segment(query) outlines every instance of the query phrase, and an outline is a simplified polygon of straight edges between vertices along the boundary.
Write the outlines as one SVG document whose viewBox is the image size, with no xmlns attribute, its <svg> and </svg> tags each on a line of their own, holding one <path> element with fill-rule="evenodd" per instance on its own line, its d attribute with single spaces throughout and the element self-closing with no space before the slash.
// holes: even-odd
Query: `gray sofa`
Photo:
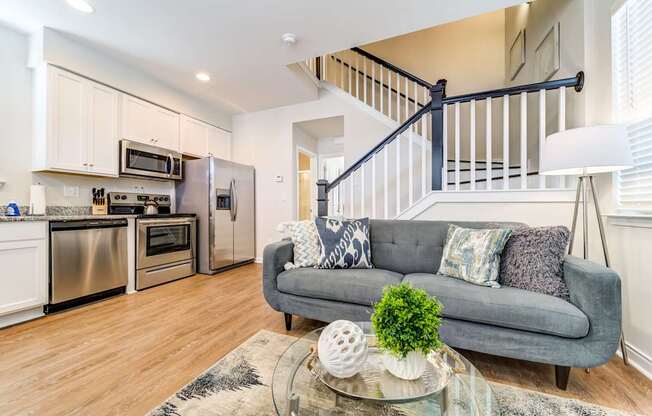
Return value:
<svg viewBox="0 0 652 416">
<path fill-rule="evenodd" d="M 264 250 L 263 271 L 263 289 L 265 298 L 272 308 L 285 314 L 286 328 L 291 329 L 292 314 L 327 322 L 341 319 L 368 321 L 373 310 L 373 304 L 380 300 L 384 286 L 405 281 L 436 296 L 444 306 L 444 322 L 441 329 L 441 337 L 449 346 L 501 356 L 555 365 L 557 386 L 562 389 L 566 388 L 571 367 L 590 368 L 605 364 L 616 351 L 621 331 L 621 289 L 619 276 L 613 270 L 589 261 L 568 255 L 564 264 L 564 277 L 570 292 L 570 303 L 555 297 L 508 287 L 496 289 L 474 285 L 461 280 L 434 274 L 438 270 L 449 222 L 437 221 L 397 221 L 371 220 L 370 225 L 370 241 L 374 269 L 329 270 L 306 268 L 284 271 L 284 265 L 293 259 L 293 245 L 288 239 L 268 245 Z M 509 223 L 455 222 L 460 226 L 472 228 L 495 228 Z"/>
</svg>

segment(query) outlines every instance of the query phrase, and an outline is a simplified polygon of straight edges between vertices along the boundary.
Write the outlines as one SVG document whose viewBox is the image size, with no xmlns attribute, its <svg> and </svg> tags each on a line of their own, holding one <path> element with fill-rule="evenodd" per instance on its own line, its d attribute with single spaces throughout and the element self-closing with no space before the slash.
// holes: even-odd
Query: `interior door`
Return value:
<svg viewBox="0 0 652 416">
<path fill-rule="evenodd" d="M 234 239 L 234 259 L 235 263 L 251 260 L 255 258 L 255 176 L 253 167 L 233 163 L 233 170 L 235 202 Z"/>
<path fill-rule="evenodd" d="M 212 158 L 210 160 L 212 177 L 210 195 L 210 207 L 211 237 L 210 241 L 211 251 L 211 261 L 210 268 L 214 270 L 234 264 L 234 249 L 233 244 L 234 230 L 232 218 L 234 205 L 232 175 L 232 163 L 218 159 Z"/>
<path fill-rule="evenodd" d="M 89 147 L 89 165 L 90 171 L 100 174 L 118 176 L 118 108 L 119 94 L 117 91 L 99 84 L 89 81 L 88 85 L 89 115 L 88 139 Z"/>
</svg>

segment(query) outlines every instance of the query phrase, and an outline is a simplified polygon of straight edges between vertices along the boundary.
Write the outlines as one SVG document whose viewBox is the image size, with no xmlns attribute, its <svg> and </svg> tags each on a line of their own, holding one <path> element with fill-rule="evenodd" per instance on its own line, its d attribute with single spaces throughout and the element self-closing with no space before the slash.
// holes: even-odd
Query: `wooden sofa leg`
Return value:
<svg viewBox="0 0 652 416">
<path fill-rule="evenodd" d="M 567 389 L 571 367 L 561 366 L 555 366 L 555 372 L 556 384 L 559 389 L 563 390 Z"/>
<path fill-rule="evenodd" d="M 284 313 L 285 323 L 286 330 L 289 331 L 292 329 L 292 314 Z"/>
</svg>

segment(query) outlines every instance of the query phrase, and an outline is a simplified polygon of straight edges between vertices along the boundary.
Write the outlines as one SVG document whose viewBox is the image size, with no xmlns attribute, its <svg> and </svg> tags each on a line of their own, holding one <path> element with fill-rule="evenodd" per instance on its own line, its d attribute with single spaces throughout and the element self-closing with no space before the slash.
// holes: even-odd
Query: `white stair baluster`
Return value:
<svg viewBox="0 0 652 416">
<path fill-rule="evenodd" d="M 521 92 L 520 97 L 520 166 L 521 189 L 527 189 L 527 175 L 528 171 L 527 162 L 527 92 Z"/>
<path fill-rule="evenodd" d="M 393 120 L 392 113 L 392 75 L 390 71 L 388 69 L 388 101 L 388 117 Z"/>
<path fill-rule="evenodd" d="M 348 76 L 348 93 L 351 95 L 353 95 L 352 83 L 352 74 L 353 64 L 353 60 L 351 60 L 348 64 L 348 68 L 347 72 Z"/>
<path fill-rule="evenodd" d="M 492 167 L 493 163 L 492 158 L 492 102 L 490 97 L 485 99 L 486 107 L 486 144 L 485 142 L 486 150 L 486 161 L 485 165 L 486 171 L 485 170 L 486 182 L 486 189 L 491 191 L 493 180 Z"/>
<path fill-rule="evenodd" d="M 460 103 L 456 102 L 454 107 L 455 111 L 454 113 L 455 121 L 455 130 L 454 134 L 455 142 L 455 146 L 454 150 L 455 154 L 455 190 L 458 191 L 460 190 L 460 170 L 461 166 L 460 155 L 460 146 L 461 148 L 460 139 Z"/>
<path fill-rule="evenodd" d="M 322 60 L 323 64 L 323 70 L 322 75 L 323 73 L 323 78 L 321 78 L 325 81 L 328 81 L 328 69 L 327 71 L 328 65 L 328 59 L 330 59 L 330 55 L 326 54 L 323 58 Z"/>
<path fill-rule="evenodd" d="M 359 56 L 356 52 L 356 56 L 355 63 L 356 61 L 355 76 L 355 97 L 359 99 L 359 82 L 358 78 L 359 72 Z"/>
<path fill-rule="evenodd" d="M 365 162 L 361 165 L 360 172 L 360 191 L 361 205 L 361 209 L 360 216 L 363 217 L 365 216 L 365 206 L 366 196 L 365 189 L 366 177 L 365 172 L 366 162 Z"/>
<path fill-rule="evenodd" d="M 448 186 L 448 105 L 444 103 L 443 108 L 442 144 L 443 164 L 442 171 L 442 190 L 447 192 Z M 434 131 L 432 134 L 434 135 Z"/>
<path fill-rule="evenodd" d="M 344 62 L 342 57 L 339 57 L 340 71 L 340 83 L 339 87 L 343 90 L 345 90 L 344 85 Z"/>
<path fill-rule="evenodd" d="M 363 83 L 364 101 L 366 105 L 368 103 L 367 92 L 367 64 L 366 57 L 363 56 L 362 60 L 363 64 L 363 71 L 362 69 L 363 77 Z"/>
<path fill-rule="evenodd" d="M 384 67 L 381 65 L 379 65 L 380 77 L 380 87 L 379 91 L 380 95 L 380 112 L 384 114 L 384 98 L 383 100 L 384 94 L 384 88 L 383 81 Z"/>
<path fill-rule="evenodd" d="M 503 98 L 503 189 L 509 189 L 509 172 L 510 168 L 509 163 L 509 95 L 505 95 Z"/>
<path fill-rule="evenodd" d="M 395 140 L 396 144 L 396 216 L 400 215 L 401 187 L 401 160 L 400 141 L 401 137 L 399 133 Z"/>
<path fill-rule="evenodd" d="M 377 153 L 372 154 L 371 169 L 371 177 L 372 175 L 371 181 L 372 193 L 371 197 L 372 199 L 371 203 L 372 205 L 372 209 L 371 218 L 376 218 L 376 159 Z"/>
<path fill-rule="evenodd" d="M 384 150 L 383 155 L 383 167 L 384 193 L 383 191 L 384 197 L 384 218 L 389 220 L 389 197 L 388 190 L 389 192 L 388 181 L 388 170 L 389 148 L 386 144 L 383 149 Z"/>
<path fill-rule="evenodd" d="M 539 91 L 539 157 L 538 170 L 540 170 L 543 153 L 543 147 L 545 142 L 546 132 L 546 91 L 543 89 Z M 539 173 L 539 186 L 542 190 L 546 188 L 546 180 L 545 176 Z"/>
<path fill-rule="evenodd" d="M 350 216 L 350 218 L 354 218 L 354 202 L 355 204 L 354 195 L 354 177 L 355 172 L 352 172 L 349 176 L 350 206 L 349 210 Z"/>
<path fill-rule="evenodd" d="M 320 70 L 321 80 L 326 80 L 326 55 L 322 55 L 320 59 L 320 63 L 321 65 Z"/>
<path fill-rule="evenodd" d="M 413 195 L 414 181 L 414 167 L 413 144 L 413 126 L 408 126 L 408 157 L 409 161 L 408 170 L 408 195 L 409 205 L 407 206 L 412 206 L 414 199 Z"/>
<path fill-rule="evenodd" d="M 559 90 L 559 131 L 564 131 L 566 128 L 566 87 L 560 87 Z M 566 186 L 566 180 L 565 176 L 559 176 L 560 184 L 560 188 L 565 190 Z"/>
<path fill-rule="evenodd" d="M 400 76 L 397 72 L 396 77 L 396 94 L 397 98 L 396 99 L 397 119 L 396 119 L 398 123 L 401 123 L 401 117 L 400 112 L 401 108 L 400 103 Z"/>
<path fill-rule="evenodd" d="M 427 119 L 426 112 L 421 118 L 421 197 L 424 197 L 427 191 L 427 150 L 428 142 L 426 137 L 427 127 Z M 426 102 L 425 98 L 425 89 L 424 92 L 424 103 Z"/>
<path fill-rule="evenodd" d="M 419 110 L 418 103 L 418 86 L 416 82 L 414 82 L 414 89 L 413 93 L 414 97 L 414 113 L 412 114 L 416 114 Z"/>
<path fill-rule="evenodd" d="M 376 109 L 375 90 L 376 90 L 375 85 L 375 69 L 376 65 L 374 61 L 371 61 L 371 106 L 375 109 Z"/>
<path fill-rule="evenodd" d="M 409 88 L 408 79 L 409 78 L 405 77 L 405 119 L 407 120 L 409 117 Z"/>
<path fill-rule="evenodd" d="M 476 118 L 476 101 L 471 99 L 470 106 L 470 189 L 475 191 L 476 187 Z"/>
</svg>

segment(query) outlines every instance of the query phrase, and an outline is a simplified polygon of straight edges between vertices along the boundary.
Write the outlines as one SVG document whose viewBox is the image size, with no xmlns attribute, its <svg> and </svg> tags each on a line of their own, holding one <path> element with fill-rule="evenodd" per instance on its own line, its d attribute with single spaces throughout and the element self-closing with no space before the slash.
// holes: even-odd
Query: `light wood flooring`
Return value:
<svg viewBox="0 0 652 416">
<path fill-rule="evenodd" d="M 274 311 L 266 304 L 261 291 L 261 266 L 250 265 L 215 276 L 198 275 L 131 295 L 123 296 L 0 330 L 0 415 L 142 415 L 164 400 L 223 356 L 261 329 L 285 333 L 282 314 Z M 554 369 L 549 366 L 467 352 L 463 352 L 482 372 L 487 379 L 548 393 L 574 398 L 643 415 L 652 414 L 652 382 L 633 369 L 627 367 L 617 358 L 587 374 L 582 370 L 573 370 L 568 391 L 562 393 L 554 386 Z M 295 317 L 292 335 L 298 336 L 322 324 L 318 322 Z"/>
</svg>

